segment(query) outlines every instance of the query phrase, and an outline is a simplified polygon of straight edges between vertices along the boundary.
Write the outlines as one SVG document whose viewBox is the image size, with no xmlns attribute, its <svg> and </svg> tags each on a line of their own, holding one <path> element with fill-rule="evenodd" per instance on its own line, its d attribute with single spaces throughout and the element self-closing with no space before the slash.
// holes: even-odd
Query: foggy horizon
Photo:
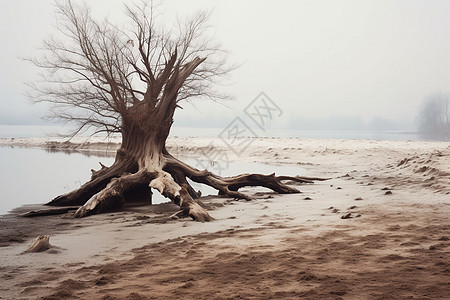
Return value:
<svg viewBox="0 0 450 300">
<path fill-rule="evenodd" d="M 448 37 L 450 2 L 441 1 L 286 1 L 281 4 L 271 1 L 226 2 L 200 0 L 188 2 L 172 0 L 162 2 L 162 9 L 169 16 L 185 16 L 205 8 L 212 11 L 209 21 L 215 39 L 230 51 L 228 61 L 242 65 L 231 74 L 223 89 L 235 98 L 222 104 L 202 100 L 182 104 L 184 109 L 176 111 L 174 126 L 205 127 L 224 127 L 237 117 L 243 116 L 245 107 L 264 91 L 283 113 L 270 126 L 276 129 L 309 130 L 398 130 L 410 131 L 416 129 L 416 120 L 423 99 L 437 91 L 450 92 L 450 41 Z M 53 124 L 41 119 L 49 108 L 45 105 L 31 105 L 24 95 L 26 88 L 23 83 L 36 81 L 39 70 L 18 58 L 39 56 L 38 48 L 55 30 L 55 15 L 51 0 L 33 0 L 16 2 L 2 1 L 0 36 L 3 46 L 0 50 L 0 125 L 40 125 Z M 124 22 L 122 1 L 89 1 L 96 16 L 109 16 L 111 20 L 120 24 Z"/>
</svg>

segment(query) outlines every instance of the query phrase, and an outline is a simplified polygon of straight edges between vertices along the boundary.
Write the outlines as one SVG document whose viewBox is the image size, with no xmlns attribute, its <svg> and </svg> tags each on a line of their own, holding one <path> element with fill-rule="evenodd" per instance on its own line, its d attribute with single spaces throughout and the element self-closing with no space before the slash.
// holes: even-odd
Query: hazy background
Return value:
<svg viewBox="0 0 450 300">
<path fill-rule="evenodd" d="M 185 15 L 200 9 L 213 9 L 210 20 L 216 39 L 231 52 L 230 61 L 243 64 L 231 75 L 226 91 L 234 96 L 234 101 L 219 105 L 203 101 L 195 102 L 195 106 L 188 104 L 176 114 L 176 126 L 212 127 L 224 127 L 237 116 L 242 116 L 244 108 L 263 90 L 283 111 L 283 115 L 270 124 L 274 129 L 373 130 L 413 130 L 421 101 L 428 95 L 437 91 L 450 92 L 450 1 L 423 0 L 347 1 L 332 0 L 328 1 L 220 1 L 202 0 L 192 1 L 172 0 L 163 2 L 169 21 L 174 14 Z M 41 119 L 48 108 L 44 105 L 31 106 L 24 95 L 25 89 L 23 82 L 36 80 L 37 69 L 18 58 L 39 55 L 40 42 L 54 31 L 55 17 L 51 0 L 0 0 L 0 125 L 26 125 L 45 124 Z M 122 20 L 123 0 L 95 0 L 89 2 L 97 16 L 108 15 L 113 19 Z"/>
</svg>

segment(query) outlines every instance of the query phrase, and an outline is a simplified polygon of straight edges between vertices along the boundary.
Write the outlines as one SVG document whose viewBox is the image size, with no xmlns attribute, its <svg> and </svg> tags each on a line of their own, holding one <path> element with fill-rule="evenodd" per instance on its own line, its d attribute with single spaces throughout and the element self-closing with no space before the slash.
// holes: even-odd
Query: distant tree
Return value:
<svg viewBox="0 0 450 300">
<path fill-rule="evenodd" d="M 198 221 L 207 221 L 212 218 L 195 199 L 200 197 L 186 179 L 211 186 L 223 194 L 236 198 L 250 199 L 250 197 L 238 191 L 243 186 L 263 186 L 280 193 L 297 193 L 297 189 L 285 185 L 282 180 L 306 181 L 297 177 L 279 177 L 274 175 L 246 174 L 224 178 L 205 170 L 199 170 L 188 165 L 171 155 L 165 145 L 173 122 L 174 112 L 184 101 L 198 97 L 205 97 L 209 99 L 222 99 L 214 90 L 214 84 L 231 70 L 220 55 L 224 53 L 207 35 L 207 14 L 199 13 L 179 23 L 173 30 L 168 30 L 162 23 L 155 6 L 146 4 L 125 6 L 125 11 L 129 18 L 128 27 L 119 27 L 107 19 L 99 21 L 93 17 L 89 8 L 77 1 L 64 0 L 55 2 L 59 18 L 57 28 L 63 38 L 46 40 L 44 47 L 45 56 L 30 61 L 44 70 L 44 80 L 35 84 L 33 88 L 35 101 L 44 101 L 53 104 L 54 117 L 76 124 L 73 136 L 89 128 L 96 132 L 121 133 L 122 141 L 113 164 L 109 167 L 104 166 L 98 171 L 92 170 L 91 180 L 72 192 L 57 197 L 47 204 L 57 206 L 80 206 L 74 215 L 80 217 L 122 207 L 129 199 L 138 197 L 148 201 L 154 188 L 180 206 L 180 215 L 189 216 Z"/>
<path fill-rule="evenodd" d="M 422 104 L 421 109 L 417 118 L 417 122 L 420 132 L 427 136 L 439 138 L 450 138 L 450 94 L 438 93 L 434 93 L 424 99 Z"/>
</svg>

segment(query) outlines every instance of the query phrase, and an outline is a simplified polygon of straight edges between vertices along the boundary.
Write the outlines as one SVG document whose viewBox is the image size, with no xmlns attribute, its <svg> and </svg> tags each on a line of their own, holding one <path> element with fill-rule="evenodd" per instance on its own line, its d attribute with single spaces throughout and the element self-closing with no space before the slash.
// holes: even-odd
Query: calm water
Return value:
<svg viewBox="0 0 450 300">
<path fill-rule="evenodd" d="M 12 209 L 27 204 L 36 204 L 45 203 L 59 195 L 79 187 L 90 178 L 92 168 L 98 169 L 100 160 L 106 166 L 112 165 L 114 157 L 101 157 L 94 155 L 89 156 L 79 153 L 50 152 L 40 149 L 13 147 L 0 147 L 0 188 L 1 192 L 0 215 L 6 213 Z M 221 175 L 229 176 L 247 172 L 268 174 L 274 172 L 285 175 L 303 175 L 305 170 L 292 165 L 280 166 L 252 163 L 230 163 L 227 168 L 222 168 Z M 201 190 L 203 195 L 214 194 L 218 193 L 213 189 L 199 184 L 192 184 L 196 190 Z M 156 191 L 153 197 L 153 204 L 169 201 Z M 195 167 L 201 168 L 198 160 L 190 159 L 185 161 Z M 213 167 L 210 171 L 215 171 Z"/>
<path fill-rule="evenodd" d="M 68 154 L 60 152 L 54 153 L 50 153 L 42 149 L 0 147 L 0 187 L 2 191 L 2 200 L 0 203 L 0 215 L 14 208 L 26 204 L 46 203 L 57 196 L 78 187 L 83 183 L 90 178 L 90 169 L 94 168 L 98 169 L 100 160 L 107 165 L 113 162 L 113 158 L 99 158 L 93 156 L 89 157 L 78 153 Z"/>
</svg>

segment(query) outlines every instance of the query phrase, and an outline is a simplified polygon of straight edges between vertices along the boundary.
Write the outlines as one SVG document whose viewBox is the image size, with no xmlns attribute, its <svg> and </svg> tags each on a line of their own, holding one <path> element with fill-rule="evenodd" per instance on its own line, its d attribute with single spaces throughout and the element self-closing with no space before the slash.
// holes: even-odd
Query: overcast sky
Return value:
<svg viewBox="0 0 450 300">
<path fill-rule="evenodd" d="M 207 120 L 227 120 L 242 115 L 242 110 L 263 90 L 283 112 L 281 122 L 290 125 L 311 120 L 358 118 L 368 123 L 377 118 L 384 118 L 403 124 L 412 125 L 423 97 L 437 91 L 450 92 L 450 1 L 423 0 L 349 1 L 332 0 L 328 1 L 251 1 L 172 0 L 163 2 L 166 12 L 182 15 L 206 8 L 213 9 L 210 22 L 214 29 L 216 39 L 231 52 L 230 60 L 243 64 L 232 75 L 227 91 L 236 99 L 226 105 L 231 109 L 198 101 L 196 109 L 189 104 L 183 111 L 176 112 L 180 124 L 206 124 Z M 46 110 L 46 106 L 31 106 L 23 94 L 26 90 L 22 82 L 35 80 L 37 69 L 18 58 L 35 55 L 43 39 L 51 35 L 55 21 L 52 1 L 42 0 L 0 0 L 0 124 L 37 123 Z M 94 0 L 89 2 L 97 15 L 108 14 L 115 20 L 121 15 L 123 1 L 111 0 Z"/>
</svg>

